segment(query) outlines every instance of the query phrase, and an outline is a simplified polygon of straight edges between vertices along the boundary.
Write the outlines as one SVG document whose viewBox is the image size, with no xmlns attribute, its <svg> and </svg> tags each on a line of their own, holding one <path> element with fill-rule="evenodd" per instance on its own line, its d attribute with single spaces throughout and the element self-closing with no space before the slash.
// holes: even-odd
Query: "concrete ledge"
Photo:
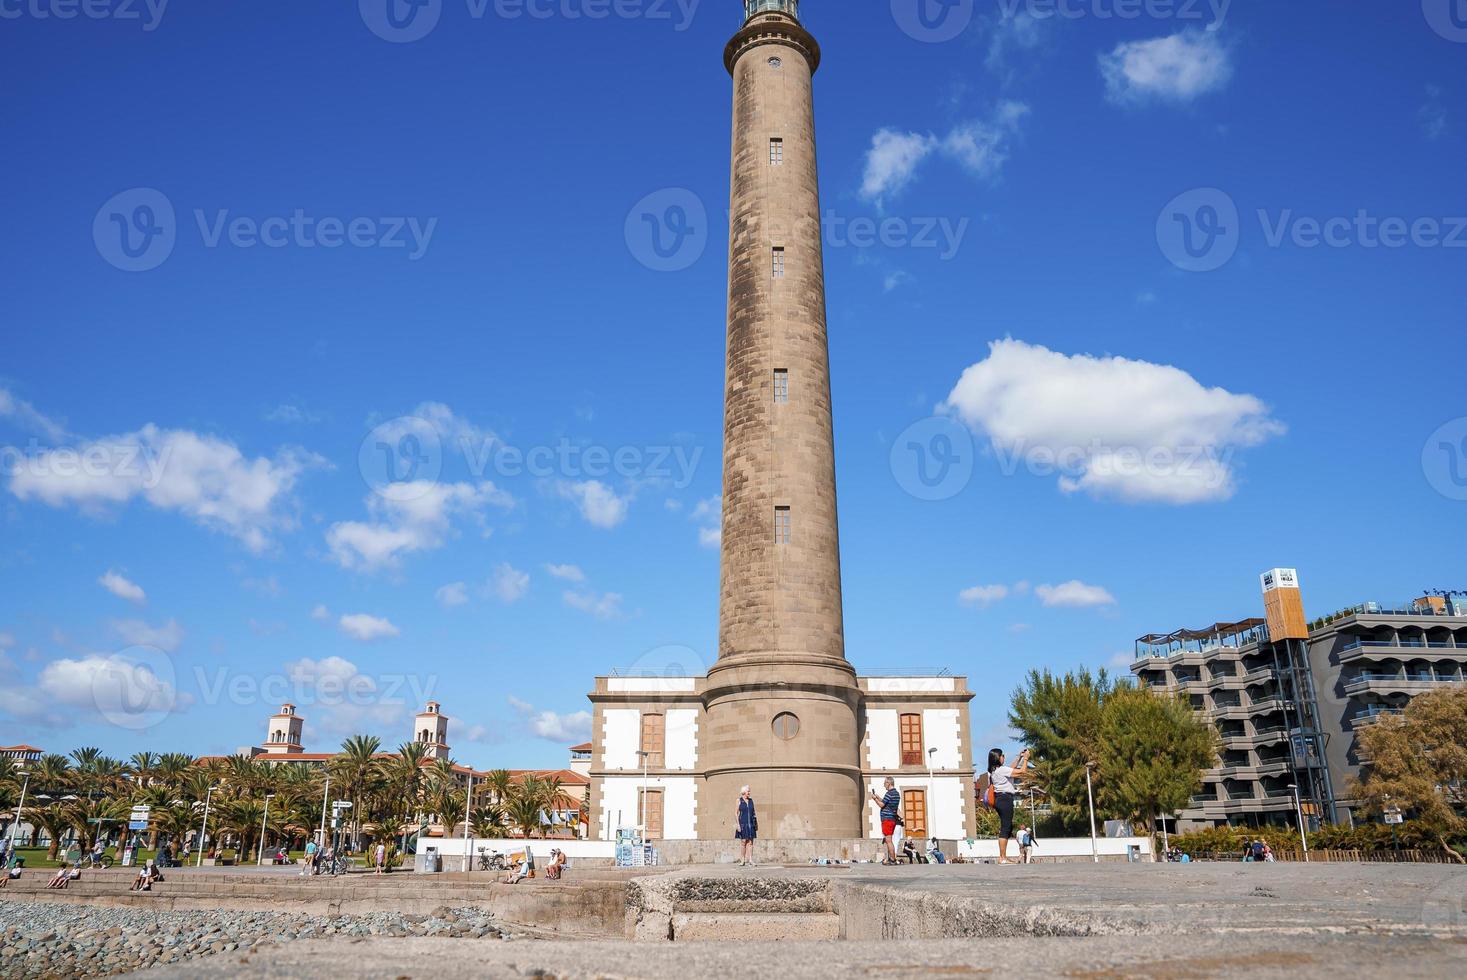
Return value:
<svg viewBox="0 0 1467 980">
<path fill-rule="evenodd" d="M 832 941 L 840 938 L 841 924 L 840 917 L 832 913 L 814 914 L 742 913 L 678 913 L 671 917 L 671 938 L 679 942 L 702 941 Z"/>
</svg>

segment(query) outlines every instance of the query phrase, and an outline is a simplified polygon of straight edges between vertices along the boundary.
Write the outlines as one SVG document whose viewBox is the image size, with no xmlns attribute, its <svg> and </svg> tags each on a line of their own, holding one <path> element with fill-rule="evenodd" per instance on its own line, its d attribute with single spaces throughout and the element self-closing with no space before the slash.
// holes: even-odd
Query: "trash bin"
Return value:
<svg viewBox="0 0 1467 980">
<path fill-rule="evenodd" d="M 430 873 L 441 873 L 442 869 L 442 858 L 437 848 L 430 847 L 426 849 L 423 863 L 425 872 Z"/>
</svg>

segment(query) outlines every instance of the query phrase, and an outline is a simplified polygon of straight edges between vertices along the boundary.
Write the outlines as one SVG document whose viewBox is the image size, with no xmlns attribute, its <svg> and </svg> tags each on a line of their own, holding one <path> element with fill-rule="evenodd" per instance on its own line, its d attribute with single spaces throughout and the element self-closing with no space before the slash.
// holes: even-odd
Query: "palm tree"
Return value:
<svg viewBox="0 0 1467 980">
<path fill-rule="evenodd" d="M 159 762 L 158 754 L 148 751 L 143 751 L 134 754 L 128 762 L 127 767 L 135 783 L 141 788 L 147 789 L 156 780 Z"/>
<path fill-rule="evenodd" d="M 195 761 L 192 756 L 182 753 L 165 753 L 159 757 L 156 766 L 157 776 L 164 784 L 175 788 L 181 785 L 189 774 L 195 769 Z"/>
<path fill-rule="evenodd" d="M 355 735 L 348 738 L 342 743 L 341 752 L 330 764 L 334 784 L 339 785 L 345 798 L 363 804 L 380 770 L 376 756 L 381 747 L 381 740 L 374 736 Z M 354 830 L 359 834 L 362 815 L 355 807 L 352 816 Z"/>
<path fill-rule="evenodd" d="M 69 761 L 66 757 L 55 753 L 45 755 L 37 762 L 32 775 L 32 790 L 60 794 L 72 788 L 74 774 Z"/>
<path fill-rule="evenodd" d="M 104 797 L 96 799 L 81 798 L 74 801 L 66 807 L 71 825 L 76 831 L 80 846 L 83 851 L 88 850 L 96 840 L 104 837 L 110 824 L 123 823 L 124 805 L 116 800 Z"/>
<path fill-rule="evenodd" d="M 191 806 L 184 804 L 173 804 L 153 812 L 152 819 L 156 845 L 161 846 L 163 842 L 158 835 L 177 845 L 180 856 L 189 834 L 198 826 L 198 818 Z"/>
<path fill-rule="evenodd" d="M 244 798 L 226 802 L 220 806 L 220 828 L 233 833 L 238 840 L 237 863 L 243 864 L 250 860 L 257 851 L 256 844 L 259 838 L 262 821 L 266 820 L 264 799 Z M 278 827 L 279 821 L 278 813 L 272 807 L 267 828 Z"/>
<path fill-rule="evenodd" d="M 484 780 L 484 786 L 491 792 L 493 800 L 500 803 L 506 803 L 515 787 L 515 778 L 510 771 L 503 769 L 497 769 L 490 772 Z"/>
<path fill-rule="evenodd" d="M 72 827 L 72 814 L 69 807 L 60 803 L 52 802 L 44 806 L 32 809 L 27 808 L 24 814 L 25 819 L 39 832 L 44 832 L 50 841 L 47 857 L 54 861 L 59 851 L 64 833 Z"/>
<path fill-rule="evenodd" d="M 538 800 L 530 797 L 516 796 L 509 800 L 507 811 L 513 824 L 518 827 L 525 837 L 529 838 L 541 833 L 543 826 L 543 813 Z"/>
<path fill-rule="evenodd" d="M 503 805 L 495 800 L 474 808 L 472 815 L 472 832 L 475 837 L 496 838 L 502 836 L 507 814 Z"/>
</svg>

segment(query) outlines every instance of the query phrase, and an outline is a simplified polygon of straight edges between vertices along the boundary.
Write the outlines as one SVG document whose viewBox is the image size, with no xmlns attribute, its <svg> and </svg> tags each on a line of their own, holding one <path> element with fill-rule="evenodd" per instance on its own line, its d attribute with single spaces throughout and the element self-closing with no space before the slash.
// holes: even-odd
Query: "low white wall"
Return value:
<svg viewBox="0 0 1467 980">
<path fill-rule="evenodd" d="M 1092 857 L 1092 843 L 1090 837 L 1076 838 L 1041 838 L 1031 853 L 1035 859 L 1057 858 Z M 1152 861 L 1150 838 L 1145 837 L 1112 838 L 1100 837 L 1096 842 L 1099 855 L 1103 858 L 1126 857 L 1129 847 L 1137 847 L 1142 861 Z M 959 840 L 959 852 L 967 859 L 996 859 L 999 853 L 997 839 L 980 839 L 971 842 Z M 1018 840 L 1010 840 L 1008 852 L 1010 859 L 1018 859 Z"/>
<path fill-rule="evenodd" d="M 482 847 L 507 855 L 524 851 L 528 847 L 535 856 L 538 864 L 548 859 L 551 848 L 558 848 L 573 861 L 577 858 L 596 858 L 615 859 L 615 843 L 610 841 L 580 840 L 539 840 L 470 838 L 468 842 L 468 853 L 477 862 L 478 848 Z M 424 852 L 428 848 L 437 848 L 439 854 L 445 857 L 461 858 L 465 850 L 465 841 L 461 838 L 424 838 L 419 841 L 419 851 Z"/>
</svg>

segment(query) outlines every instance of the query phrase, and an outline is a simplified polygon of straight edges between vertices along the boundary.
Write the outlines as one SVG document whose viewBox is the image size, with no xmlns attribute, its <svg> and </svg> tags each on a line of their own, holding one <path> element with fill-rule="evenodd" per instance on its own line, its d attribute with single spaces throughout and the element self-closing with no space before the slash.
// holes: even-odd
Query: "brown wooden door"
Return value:
<svg viewBox="0 0 1467 980">
<path fill-rule="evenodd" d="M 900 734 L 901 766 L 923 766 L 923 748 L 922 715 L 914 713 L 900 715 Z"/>
<path fill-rule="evenodd" d="M 665 736 L 665 715 L 644 713 L 642 717 L 641 744 L 641 751 L 647 753 L 645 760 L 646 767 L 650 769 L 660 769 L 664 767 Z"/>
<path fill-rule="evenodd" d="M 903 809 L 904 833 L 906 837 L 928 837 L 928 828 L 926 793 L 924 789 L 903 791 Z"/>
<path fill-rule="evenodd" d="M 639 814 L 645 814 L 645 839 L 661 839 L 663 835 L 663 791 L 659 789 L 639 791 Z"/>
</svg>

